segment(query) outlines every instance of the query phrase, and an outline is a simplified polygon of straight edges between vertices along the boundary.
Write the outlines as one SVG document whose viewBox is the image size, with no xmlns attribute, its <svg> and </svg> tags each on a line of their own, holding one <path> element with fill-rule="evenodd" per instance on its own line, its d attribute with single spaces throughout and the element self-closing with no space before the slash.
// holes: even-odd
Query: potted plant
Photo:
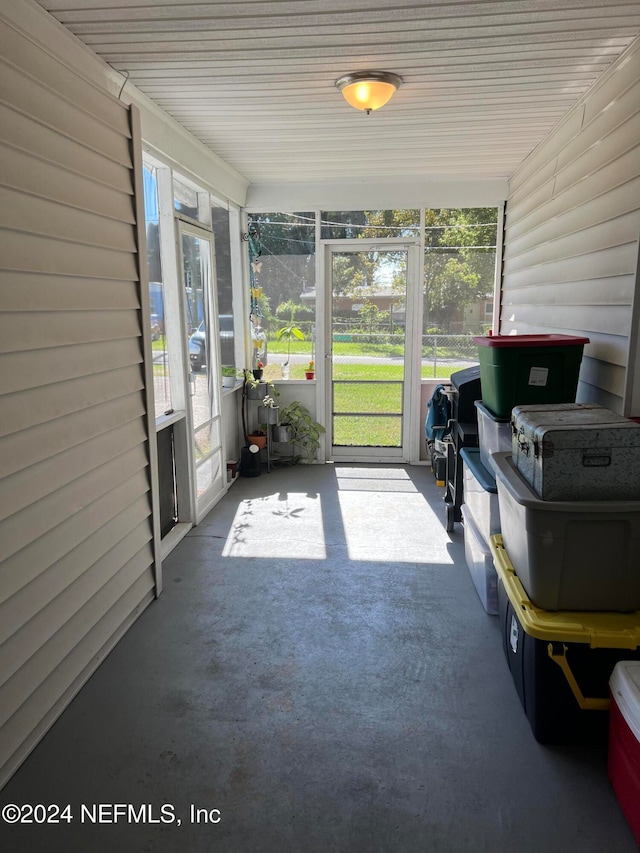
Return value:
<svg viewBox="0 0 640 853">
<path fill-rule="evenodd" d="M 286 361 L 281 365 L 283 378 L 288 379 L 290 366 L 290 357 L 291 343 L 293 339 L 305 340 L 305 336 L 301 329 L 294 324 L 293 317 L 293 309 L 292 309 L 289 323 L 281 328 L 276 333 L 276 337 L 278 341 L 283 340 L 287 340 L 288 344 L 287 349 L 287 356 Z"/>
<path fill-rule="evenodd" d="M 271 384 L 259 379 L 255 378 L 252 370 L 244 370 L 244 380 L 245 392 L 247 399 L 256 400 L 263 400 L 270 392 Z"/>
<path fill-rule="evenodd" d="M 252 372 L 255 380 L 260 381 L 258 380 L 262 379 L 263 373 L 264 364 L 262 361 L 258 361 L 256 367 Z"/>
<path fill-rule="evenodd" d="M 267 395 L 262 399 L 262 405 L 264 408 L 265 422 L 270 425 L 278 423 L 279 406 L 274 397 Z"/>
<path fill-rule="evenodd" d="M 222 384 L 223 388 L 234 388 L 236 383 L 237 374 L 238 374 L 237 368 L 233 365 L 223 365 L 221 369 L 222 377 Z"/>
<path fill-rule="evenodd" d="M 280 424 L 272 427 L 272 437 L 275 442 L 290 443 L 299 450 L 298 455 L 294 455 L 294 462 L 301 460 L 310 463 L 314 461 L 320 445 L 320 435 L 325 432 L 325 427 L 313 420 L 308 410 L 299 401 L 294 401 L 286 406 L 280 408 Z"/>
<path fill-rule="evenodd" d="M 315 362 L 313 359 L 309 361 L 307 368 L 305 372 L 305 378 L 308 380 L 313 380 L 315 376 Z"/>
<path fill-rule="evenodd" d="M 259 448 L 262 449 L 266 447 L 267 439 L 267 434 L 264 430 L 260 429 L 256 429 L 251 433 L 246 436 L 248 445 L 255 445 Z"/>
</svg>

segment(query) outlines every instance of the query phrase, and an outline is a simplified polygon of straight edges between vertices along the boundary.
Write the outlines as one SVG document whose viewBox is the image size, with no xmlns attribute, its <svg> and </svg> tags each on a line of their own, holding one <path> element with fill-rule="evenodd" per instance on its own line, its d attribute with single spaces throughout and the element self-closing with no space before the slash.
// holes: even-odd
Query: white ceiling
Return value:
<svg viewBox="0 0 640 853">
<path fill-rule="evenodd" d="M 352 0 L 347 4 L 340 0 L 238 0 L 234 2 L 178 0 L 38 0 L 43 7 L 114 68 L 127 73 L 136 86 L 251 182 L 317 182 L 367 178 L 403 180 L 446 176 L 482 178 L 507 177 L 640 32 L 640 0 L 497 0 Z M 369 68 L 397 72 L 405 81 L 388 106 L 369 116 L 350 108 L 334 86 L 335 79 L 345 73 Z"/>
</svg>

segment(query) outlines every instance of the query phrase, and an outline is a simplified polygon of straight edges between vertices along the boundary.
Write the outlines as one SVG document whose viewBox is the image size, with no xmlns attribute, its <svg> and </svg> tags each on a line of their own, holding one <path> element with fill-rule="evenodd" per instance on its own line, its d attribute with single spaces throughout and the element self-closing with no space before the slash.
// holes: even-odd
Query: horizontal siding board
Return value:
<svg viewBox="0 0 640 853">
<path fill-rule="evenodd" d="M 605 278 L 609 276 L 634 275 L 637 259 L 637 244 L 633 241 L 620 246 L 615 246 L 595 252 L 566 258 L 556 261 L 543 261 L 544 255 L 541 249 L 539 263 L 528 268 L 515 271 L 510 270 L 508 280 L 505 273 L 504 293 L 505 297 L 512 288 L 557 282 L 571 281 L 597 277 Z"/>
<path fill-rule="evenodd" d="M 60 93 L 64 92 L 64 100 L 95 118 L 110 131 L 116 130 L 125 137 L 131 137 L 127 109 L 107 92 L 87 83 L 53 57 L 24 36 L 0 21 L 0 54 L 6 63 L 14 67 L 20 75 L 39 81 L 57 98 L 61 97 Z"/>
<path fill-rule="evenodd" d="M 591 330 L 588 334 L 591 343 L 585 347 L 585 355 L 603 362 L 606 362 L 626 368 L 628 361 L 628 338 L 621 336 L 602 334 Z"/>
<path fill-rule="evenodd" d="M 25 355 L 21 353 L 7 353 L 0 355 L 0 395 L 23 391 L 30 388 L 38 388 L 57 382 L 100 373 L 141 363 L 143 358 L 139 340 L 132 338 L 119 341 L 103 341 L 87 344 L 79 344 L 73 347 L 65 346 L 29 351 L 29 368 L 25 368 Z"/>
<path fill-rule="evenodd" d="M 2 403 L 3 414 L 0 426 L 0 436 L 26 429 L 31 427 L 107 401 L 143 389 L 142 373 L 139 366 L 136 365 L 41 387 L 4 396 Z"/>
<path fill-rule="evenodd" d="M 620 186 L 625 186 L 640 174 L 640 149 L 636 147 L 613 156 L 611 151 L 604 147 L 599 150 L 599 159 L 607 161 L 599 168 L 588 175 L 588 169 L 595 163 L 583 164 L 577 160 L 579 166 L 584 166 L 584 172 L 581 167 L 573 175 L 575 182 L 570 185 L 562 183 L 565 173 L 559 174 L 556 178 L 552 197 L 545 193 L 545 199 L 541 199 L 540 194 L 536 193 L 528 210 L 511 211 L 509 230 L 510 239 L 515 240 L 542 223 L 548 222 L 554 217 L 581 205 L 591 202 L 595 205 L 599 203 L 599 199 L 609 191 Z M 640 134 L 640 119 L 637 127 Z"/>
<path fill-rule="evenodd" d="M 134 253 L 136 246 L 131 222 L 120 222 L 102 215 L 71 207 L 17 190 L 0 187 L 0 227 L 70 242 L 70 252 L 74 243 L 109 249 L 119 252 Z M 97 209 L 101 205 L 96 203 Z"/>
<path fill-rule="evenodd" d="M 576 401 L 582 403 L 594 403 L 605 407 L 619 414 L 623 414 L 623 399 L 611 392 L 585 382 L 579 381 L 576 396 Z"/>
<path fill-rule="evenodd" d="M 87 569 L 97 563 L 114 548 L 114 545 L 133 532 L 144 530 L 144 523 L 150 513 L 148 495 L 144 495 L 128 506 L 124 506 L 121 512 L 60 559 L 52 563 L 48 570 L 41 573 L 0 605 L 0 646 L 66 589 L 70 588 Z M 100 570 L 104 570 L 103 564 Z"/>
<path fill-rule="evenodd" d="M 610 306 L 606 307 L 553 305 L 553 324 L 567 329 L 584 330 L 588 333 L 593 332 L 624 336 L 629 334 L 631 315 L 628 306 Z M 532 305 L 522 304 L 517 306 L 509 306 L 508 312 L 514 324 L 534 324 L 540 316 L 540 305 Z"/>
<path fill-rule="evenodd" d="M 144 525 L 138 525 L 125 535 L 126 523 L 118 531 L 108 551 L 87 568 L 68 586 L 48 602 L 43 600 L 34 616 L 18 628 L 0 646 L 0 688 L 24 666 L 27 670 L 30 659 L 38 656 L 45 646 L 49 645 L 54 638 L 83 607 L 101 592 L 103 587 L 142 549 L 149 544 L 150 532 Z M 149 551 L 148 566 L 152 563 Z M 0 716 L 0 725 L 4 722 Z"/>
<path fill-rule="evenodd" d="M 0 597 L 3 601 L 67 553 L 122 510 L 148 489 L 143 462 L 144 448 L 136 447 L 60 489 L 58 494 L 48 495 L 17 514 L 0 523 L 3 539 L 0 545 L 2 557 L 7 563 L 3 568 L 3 581 Z"/>
<path fill-rule="evenodd" d="M 599 86 L 590 93 L 536 149 L 512 177 L 510 184 L 510 196 L 513 195 L 516 205 L 520 197 L 528 195 L 531 188 L 527 186 L 528 181 L 536 184 L 536 173 L 549 161 L 561 157 L 570 159 L 578 153 L 582 144 L 593 144 L 596 138 L 601 138 L 615 126 L 637 110 L 638 98 L 630 89 L 637 87 L 640 64 L 640 52 L 636 51 L 629 55 L 629 60 L 622 70 L 607 76 Z M 600 124 L 595 125 L 593 135 L 589 134 L 589 125 L 594 123 L 600 119 Z M 582 143 L 578 137 L 586 130 L 587 135 Z"/>
<path fill-rule="evenodd" d="M 54 203 L 84 211 L 123 223 L 131 224 L 135 221 L 131 193 L 122 192 L 54 165 L 50 162 L 33 156 L 6 144 L 0 144 L 0 185 L 33 196 L 40 196 Z"/>
<path fill-rule="evenodd" d="M 72 239 L 68 240 L 48 238 L 41 235 L 22 233 L 18 231 L 0 230 L 0 254 L 2 269 L 9 270 L 48 273 L 55 275 L 79 276 L 134 281 L 139 277 L 134 256 L 129 252 L 122 252 L 82 245 Z"/>
<path fill-rule="evenodd" d="M 148 571 L 140 576 L 85 636 L 83 643 L 77 645 L 59 666 L 40 684 L 36 686 L 30 696 L 0 730 L 0 755 L 6 757 L 0 769 L 0 784 L 8 779 L 49 728 L 118 641 L 154 598 L 150 585 L 152 573 Z"/>
<path fill-rule="evenodd" d="M 33 117 L 22 114 L 0 102 L 0 140 L 7 144 L 24 151 L 32 157 L 37 158 L 66 170 L 87 180 L 107 186 L 118 192 L 133 194 L 129 172 L 118 163 L 107 160 L 100 154 L 74 139 L 63 137 L 53 129 L 40 122 Z"/>
<path fill-rule="evenodd" d="M 506 258 L 504 264 L 505 273 L 515 272 L 538 264 L 542 258 L 548 263 L 606 250 L 635 242 L 640 232 L 640 209 L 570 234 L 561 235 L 544 243 L 544 252 L 539 245 L 515 257 Z"/>
<path fill-rule="evenodd" d="M 5 756 L 1 777 L 26 753 L 144 605 L 149 602 L 155 588 L 153 495 L 151 489 L 149 420 L 147 416 L 143 348 L 149 348 L 147 293 L 139 293 L 138 254 L 140 199 L 134 199 L 134 183 L 140 192 L 140 175 L 133 173 L 133 126 L 130 109 L 82 77 L 42 45 L 0 22 L 0 433 L 0 752 Z"/>
<path fill-rule="evenodd" d="M 552 136 L 546 138 L 532 153 L 510 179 L 509 199 L 512 199 L 515 207 L 521 198 L 527 196 L 537 184 L 537 173 L 550 162 L 554 162 L 557 155 L 570 141 L 576 137 L 582 127 L 584 107 L 578 105 L 554 131 Z"/>
<path fill-rule="evenodd" d="M 112 429 L 108 432 L 81 443 L 59 454 L 50 457 L 0 480 L 0 506 L 11 507 L 11 514 L 18 512 L 46 496 L 56 491 L 91 470 L 100 466 L 135 447 L 144 443 L 146 434 L 139 418 Z"/>
<path fill-rule="evenodd" d="M 608 111 L 631 95 L 631 100 L 638 104 L 638 99 L 640 76 L 640 51 L 629 52 L 624 62 L 619 63 L 614 72 L 606 76 L 604 80 L 593 88 L 585 100 L 585 126 L 597 119 L 604 112 Z"/>
<path fill-rule="evenodd" d="M 622 399 L 625 391 L 626 370 L 624 366 L 616 365 L 602 361 L 598 359 L 588 357 L 584 357 L 581 365 L 580 374 L 580 379 L 590 385 L 597 387 Z"/>
<path fill-rule="evenodd" d="M 43 312 L 66 311 L 89 311 L 135 309 L 140 307 L 138 282 L 108 279 L 60 276 L 38 273 L 8 271 L 0 269 L 0 304 L 2 312 Z"/>
<path fill-rule="evenodd" d="M 97 342 L 141 338 L 140 320 L 137 312 L 129 310 L 106 310 L 102 311 L 49 312 L 45 311 L 25 313 L 0 313 L 0 354 L 6 352 L 22 352 L 26 361 L 29 351 Z"/>
<path fill-rule="evenodd" d="M 55 673 L 57 669 L 73 651 L 79 645 L 87 646 L 87 639 L 93 627 L 98 624 L 108 610 L 137 582 L 141 582 L 145 594 L 151 587 L 153 582 L 148 568 L 152 559 L 151 546 L 146 545 L 112 577 L 106 582 L 99 595 L 92 597 L 78 610 L 71 617 L 29 661 L 2 686 L 6 699 L 0 711 L 0 725 L 5 724 L 20 708 L 34 691 L 37 685 L 42 684 L 49 675 Z M 86 649 L 87 656 L 90 649 Z"/>
<path fill-rule="evenodd" d="M 632 275 L 564 282 L 540 283 L 526 287 L 511 288 L 504 294 L 503 306 L 526 304 L 534 304 L 546 306 L 563 305 L 597 305 L 601 306 L 624 305 L 630 307 L 632 303 L 635 283 Z"/>
<path fill-rule="evenodd" d="M 17 69 L 3 62 L 0 56 L 0 100 L 8 106 L 24 115 L 34 117 L 63 136 L 68 136 L 116 163 L 129 169 L 132 167 L 130 148 L 130 140 L 128 135 L 118 131 L 69 102 L 39 82 L 21 75 Z"/>
<path fill-rule="evenodd" d="M 520 224 L 521 220 L 542 208 L 553 198 L 555 179 L 555 162 L 550 161 L 545 169 L 539 172 L 539 181 L 526 196 L 518 200 L 509 195 L 508 204 L 508 227 L 515 231 Z"/>
<path fill-rule="evenodd" d="M 640 98 L 640 81 L 633 88 L 616 96 L 614 87 L 608 89 L 606 109 L 590 121 L 586 117 L 588 105 L 585 109 L 585 117 L 582 123 L 577 123 L 577 116 L 583 114 L 577 109 L 569 126 L 571 132 L 556 136 L 557 131 L 538 148 L 531 159 L 535 158 L 536 168 L 532 168 L 528 159 L 525 164 L 529 169 L 517 171 L 510 181 L 510 200 L 518 218 L 517 209 L 522 201 L 536 191 L 541 182 L 539 176 L 548 177 L 550 168 L 561 174 L 587 151 L 595 145 L 603 145 L 605 151 L 613 151 L 618 143 L 615 138 L 609 139 L 615 131 L 620 129 L 623 137 L 627 132 L 621 128 L 637 115 Z"/>
<path fill-rule="evenodd" d="M 640 95 L 640 84 L 635 92 L 626 94 L 624 102 L 617 103 L 597 121 L 583 131 L 574 145 L 568 147 L 557 158 L 558 187 L 570 184 L 578 177 L 580 172 L 587 174 L 606 162 L 608 158 L 612 158 L 637 145 L 639 136 L 638 131 Z"/>
<path fill-rule="evenodd" d="M 144 410 L 143 397 L 138 391 L 98 405 L 8 436 L 0 439 L 0 476 L 7 476 L 96 436 L 103 435 L 125 423 L 142 417 Z M 9 508 L 0 504 L 0 519 L 11 513 Z"/>
<path fill-rule="evenodd" d="M 613 188 L 601 192 L 596 198 L 593 194 L 593 187 L 586 187 L 587 181 L 547 205 L 545 211 L 541 211 L 536 226 L 515 239 L 512 231 L 508 257 L 512 258 L 544 243 L 563 240 L 569 235 L 612 220 L 640 209 L 640 148 L 635 159 L 638 170 L 636 178 L 630 174 L 631 170 L 624 173 L 630 178 L 618 186 L 612 183 L 613 175 L 609 175 L 598 190 L 608 186 Z M 620 171 L 612 168 L 611 171 L 621 175 Z M 588 196 L 583 201 L 579 196 Z"/>
</svg>

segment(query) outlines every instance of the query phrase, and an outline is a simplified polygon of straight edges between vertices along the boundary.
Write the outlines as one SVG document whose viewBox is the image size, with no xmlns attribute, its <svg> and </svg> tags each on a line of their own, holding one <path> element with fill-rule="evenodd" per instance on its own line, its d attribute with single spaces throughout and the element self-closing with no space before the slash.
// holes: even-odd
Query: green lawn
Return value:
<svg viewBox="0 0 640 853">
<path fill-rule="evenodd" d="M 363 446 L 400 447 L 402 442 L 401 427 L 403 365 L 394 361 L 388 364 L 333 363 L 334 395 L 334 443 L 338 445 Z M 272 364 L 265 368 L 264 379 L 277 380 L 281 378 L 279 365 Z M 344 355 L 362 356 L 360 345 L 338 344 Z M 294 364 L 290 368 L 290 379 L 303 379 L 306 364 Z M 450 365 L 437 365 L 435 378 L 448 379 L 452 371 Z M 433 378 L 433 365 L 423 367 L 422 378 Z"/>
<path fill-rule="evenodd" d="M 377 345 L 354 342 L 334 342 L 334 356 L 349 356 L 365 359 L 369 356 L 390 358 L 389 363 L 333 363 L 334 395 L 334 442 L 339 445 L 397 447 L 401 445 L 401 415 L 403 365 L 396 360 L 402 357 L 403 348 L 399 345 Z M 299 342 L 295 342 L 296 355 L 305 355 L 306 362 L 290 364 L 289 379 L 304 379 L 308 361 L 311 357 L 311 341 Z M 264 369 L 264 378 L 270 382 L 282 379 L 279 364 L 271 363 Z M 287 342 L 269 341 L 269 354 L 282 354 L 287 352 Z M 454 367 L 438 364 L 436 368 L 436 378 L 448 379 Z M 422 378 L 434 378 L 433 363 L 422 367 Z M 154 350 L 165 349 L 165 341 L 162 337 L 152 344 Z M 161 376 L 165 374 L 165 366 L 156 364 L 154 368 L 154 375 Z"/>
</svg>

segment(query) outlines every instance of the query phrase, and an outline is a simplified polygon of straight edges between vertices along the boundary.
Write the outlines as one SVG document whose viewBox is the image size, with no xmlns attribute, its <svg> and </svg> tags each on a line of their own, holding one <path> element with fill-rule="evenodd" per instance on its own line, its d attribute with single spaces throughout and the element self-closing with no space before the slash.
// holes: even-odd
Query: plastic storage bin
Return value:
<svg viewBox="0 0 640 853">
<path fill-rule="evenodd" d="M 491 458 L 496 477 L 503 540 L 522 585 L 536 606 L 549 610 L 627 611 L 640 609 L 640 501 L 542 501 L 513 467 L 510 454 L 496 453 Z"/>
<path fill-rule="evenodd" d="M 496 482 L 493 473 L 485 468 L 481 460 L 481 455 L 479 449 L 473 448 L 462 448 L 460 452 L 464 465 L 463 470 L 463 491 L 464 503 L 483 539 L 488 546 L 490 536 L 501 531 L 499 507 Z"/>
<path fill-rule="evenodd" d="M 464 504 L 461 508 L 464 527 L 465 556 L 468 568 L 474 585 L 486 612 L 491 615 L 498 615 L 497 577 L 489 545 L 484 540 L 473 521 L 468 511 L 468 507 Z"/>
<path fill-rule="evenodd" d="M 539 496 L 546 500 L 562 501 L 571 500 L 640 500 L 640 425 L 604 407 L 594 404 L 557 404 L 540 406 L 516 406 L 512 411 L 512 459 L 516 468 Z"/>
<path fill-rule="evenodd" d="M 634 835 L 636 842 L 640 847 L 640 662 L 624 660 L 616 664 L 609 683 L 611 695 L 608 764 L 608 775 L 619 803 Z"/>
<path fill-rule="evenodd" d="M 499 418 L 493 414 L 481 400 L 474 403 L 477 411 L 480 457 L 482 463 L 487 469 L 491 470 L 490 454 L 494 452 L 508 452 L 512 450 L 512 438 L 510 417 Z"/>
<path fill-rule="evenodd" d="M 590 342 L 588 338 L 566 335 L 549 334 L 545 335 L 519 335 L 474 337 L 478 349 L 483 403 L 499 418 L 509 417 L 513 407 L 519 404 L 574 402 L 584 345 Z"/>
<path fill-rule="evenodd" d="M 617 661 L 640 658 L 640 612 L 625 614 L 604 612 L 590 613 L 570 611 L 550 612 L 534 607 L 516 575 L 500 535 L 491 538 L 491 549 L 498 578 L 499 617 L 505 656 L 519 697 L 536 739 L 542 743 L 606 743 L 609 718 L 609 679 Z"/>
</svg>

